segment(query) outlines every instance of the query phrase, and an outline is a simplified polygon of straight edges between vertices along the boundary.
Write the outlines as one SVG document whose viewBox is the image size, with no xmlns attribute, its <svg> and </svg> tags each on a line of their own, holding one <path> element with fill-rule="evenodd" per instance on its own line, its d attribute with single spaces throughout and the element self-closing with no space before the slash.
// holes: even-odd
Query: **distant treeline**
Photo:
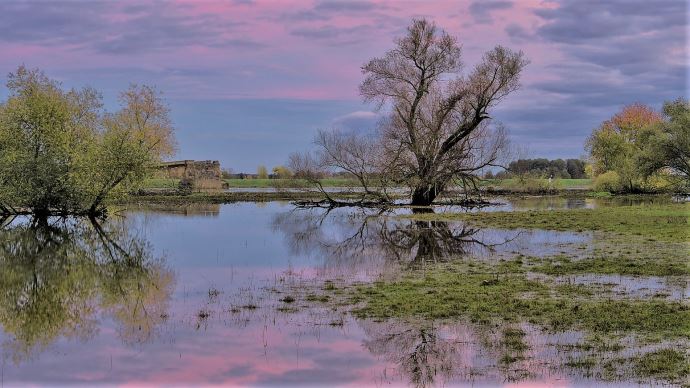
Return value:
<svg viewBox="0 0 690 388">
<path fill-rule="evenodd" d="M 549 178 L 547 177 L 570 179 L 581 179 L 586 178 L 585 168 L 586 164 L 583 160 L 577 159 L 561 159 L 549 160 L 542 157 L 537 159 L 520 159 L 510 163 L 507 170 L 499 172 L 494 175 L 490 172 L 484 177 L 502 179 L 517 176 L 529 175 Z"/>
</svg>

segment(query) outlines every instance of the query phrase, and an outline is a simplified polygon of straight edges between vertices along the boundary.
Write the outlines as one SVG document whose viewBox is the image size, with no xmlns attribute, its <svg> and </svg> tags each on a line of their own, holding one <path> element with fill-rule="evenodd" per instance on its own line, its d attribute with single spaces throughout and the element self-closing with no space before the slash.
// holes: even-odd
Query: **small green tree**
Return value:
<svg viewBox="0 0 690 388">
<path fill-rule="evenodd" d="M 268 174 L 267 169 L 264 165 L 260 165 L 257 169 L 257 175 L 259 179 L 266 179 L 268 178 Z"/>
<path fill-rule="evenodd" d="M 104 213 L 106 199 L 136 187 L 160 158 L 172 154 L 174 147 L 173 128 L 168 117 L 168 111 L 155 90 L 149 87 L 131 86 L 121 97 L 122 109 L 112 115 L 102 111 L 101 95 L 91 88 L 64 91 L 59 83 L 48 78 L 42 71 L 22 67 L 9 75 L 7 85 L 10 92 L 8 99 L 0 104 L 0 213 L 30 212 L 42 215 L 53 213 L 95 215 Z"/>
<path fill-rule="evenodd" d="M 148 86 L 133 85 L 119 96 L 123 108 L 114 114 L 106 114 L 103 119 L 103 130 L 90 160 L 92 168 L 88 177 L 91 183 L 88 187 L 89 208 L 91 212 L 98 212 L 106 198 L 121 195 L 137 187 L 150 172 L 152 167 L 164 158 L 173 154 L 175 148 L 174 129 L 168 116 L 169 111 L 156 90 Z"/>
<path fill-rule="evenodd" d="M 287 179 L 292 177 L 293 175 L 292 171 L 288 168 L 284 166 L 275 166 L 272 171 L 274 175 L 281 179 Z"/>
<path fill-rule="evenodd" d="M 599 128 L 595 129 L 587 142 L 586 146 L 589 152 L 593 170 L 595 176 L 611 171 L 615 172 L 620 180 L 619 185 L 623 191 L 632 192 L 644 191 L 649 189 L 647 180 L 650 176 L 643 167 L 642 159 L 650 140 L 659 135 L 663 119 L 661 115 L 650 107 L 640 104 L 634 104 L 627 106 L 609 120 L 602 123 Z"/>
</svg>

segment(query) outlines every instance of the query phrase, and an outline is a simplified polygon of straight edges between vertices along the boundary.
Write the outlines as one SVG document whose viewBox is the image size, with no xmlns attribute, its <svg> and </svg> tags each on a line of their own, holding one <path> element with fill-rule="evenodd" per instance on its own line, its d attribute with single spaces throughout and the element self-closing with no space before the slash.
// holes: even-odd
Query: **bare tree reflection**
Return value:
<svg viewBox="0 0 690 388">
<path fill-rule="evenodd" d="M 388 322 L 384 324 L 371 322 L 361 323 L 369 339 L 364 341 L 365 348 L 374 355 L 381 357 L 397 366 L 399 373 L 408 380 L 410 384 L 417 386 L 427 386 L 432 385 L 439 380 L 448 381 L 462 364 L 461 344 L 453 338 L 445 337 L 440 334 L 438 328 L 432 323 L 421 324 L 417 325 Z"/>
<path fill-rule="evenodd" d="M 441 221 L 424 221 L 391 217 L 389 211 L 362 208 L 354 211 L 350 209 L 299 209 L 277 215 L 272 223 L 275 230 L 284 234 L 292 254 L 306 255 L 310 254 L 324 257 L 327 265 L 345 265 L 349 266 L 374 265 L 390 262 L 401 263 L 412 267 L 461 257 L 479 250 L 491 250 L 494 246 L 483 242 L 478 233 L 479 229 L 460 223 L 449 223 Z"/>
<path fill-rule="evenodd" d="M 125 222 L 111 222 L 101 225 L 93 221 L 69 219 L 5 220 L 0 235 L 0 324 L 9 337 L 3 347 L 16 362 L 37 354 L 60 338 L 88 340 L 98 332 L 98 316 L 102 310 L 116 322 L 120 336 L 125 343 L 136 344 L 148 341 L 153 335 L 158 324 L 164 319 L 174 283 L 173 273 L 165 267 L 162 259 L 153 257 L 151 248 L 145 240 L 130 233 Z"/>
<path fill-rule="evenodd" d="M 397 375 L 411 385 L 420 386 L 442 385 L 454 381 L 462 381 L 466 382 L 478 380 L 513 382 L 544 374 L 547 370 L 543 363 L 529 355 L 537 346 L 522 329 L 513 327 L 509 324 L 488 327 L 467 322 L 444 323 L 429 321 L 418 322 L 391 320 L 380 322 L 362 319 L 359 323 L 368 337 L 363 343 L 366 349 L 374 355 L 382 358 L 396 366 Z"/>
</svg>

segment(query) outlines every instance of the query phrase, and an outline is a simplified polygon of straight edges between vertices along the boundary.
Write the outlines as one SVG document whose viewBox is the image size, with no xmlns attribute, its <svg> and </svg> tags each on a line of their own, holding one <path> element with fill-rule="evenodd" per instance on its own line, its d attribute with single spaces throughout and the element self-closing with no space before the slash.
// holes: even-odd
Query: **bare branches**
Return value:
<svg viewBox="0 0 690 388">
<path fill-rule="evenodd" d="M 379 108 L 387 104 L 391 109 L 388 119 L 381 123 L 376 137 L 357 136 L 336 131 L 318 133 L 316 143 L 319 148 L 317 162 L 322 168 L 345 171 L 353 176 L 361 185 L 365 194 L 374 195 L 391 185 L 411 188 L 413 205 L 429 205 L 450 186 L 459 182 L 466 192 L 477 190 L 478 172 L 487 167 L 495 166 L 501 152 L 507 147 L 507 137 L 503 128 L 491 129 L 491 110 L 506 96 L 519 88 L 519 76 L 528 62 L 522 53 L 498 46 L 486 53 L 468 75 L 462 75 L 461 47 L 455 38 L 438 29 L 434 23 L 425 19 L 415 19 L 407 30 L 407 34 L 396 41 L 396 46 L 381 57 L 374 58 L 361 67 L 365 77 L 360 86 L 360 92 L 365 101 L 375 102 Z M 379 183 L 379 189 L 373 191 L 371 183 Z"/>
<path fill-rule="evenodd" d="M 502 46 L 497 46 L 485 54 L 482 60 L 467 77 L 461 75 L 461 49 L 456 40 L 443 31 L 439 32 L 432 22 L 422 19 L 413 21 L 406 36 L 397 41 L 397 46 L 381 58 L 376 58 L 362 67 L 365 78 L 359 89 L 366 101 L 375 101 L 381 106 L 388 101 L 393 109 L 390 119 L 381 133 L 386 150 L 396 150 L 395 164 L 388 169 L 396 173 L 400 180 L 413 189 L 413 204 L 429 204 L 454 180 L 460 180 L 466 188 L 475 187 L 477 170 L 493 165 L 504 146 L 506 137 L 503 129 L 492 131 L 487 129 L 490 118 L 490 109 L 519 87 L 519 75 L 528 62 L 522 52 L 514 52 Z"/>
</svg>

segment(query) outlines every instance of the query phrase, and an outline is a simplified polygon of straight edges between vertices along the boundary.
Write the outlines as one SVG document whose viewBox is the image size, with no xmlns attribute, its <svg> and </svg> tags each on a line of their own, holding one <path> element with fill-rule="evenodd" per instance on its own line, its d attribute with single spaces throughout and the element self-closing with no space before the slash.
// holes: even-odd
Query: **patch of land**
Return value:
<svg viewBox="0 0 690 388">
<path fill-rule="evenodd" d="M 603 231 L 623 235 L 633 236 L 651 241 L 684 242 L 690 241 L 690 203 L 678 203 L 677 204 L 624 206 L 606 207 L 594 209 L 560 210 L 537 210 L 518 212 L 508 212 L 444 213 L 418 214 L 411 217 L 423 220 L 455 220 L 464 221 L 479 227 L 501 229 L 537 229 L 561 231 Z"/>
<path fill-rule="evenodd" d="M 300 179 L 223 179 L 232 188 L 270 188 L 274 187 L 283 188 L 298 188 L 307 187 L 311 186 L 308 182 Z M 357 182 L 353 180 L 341 178 L 327 178 L 320 181 L 323 187 L 354 187 L 359 186 Z"/>
</svg>

